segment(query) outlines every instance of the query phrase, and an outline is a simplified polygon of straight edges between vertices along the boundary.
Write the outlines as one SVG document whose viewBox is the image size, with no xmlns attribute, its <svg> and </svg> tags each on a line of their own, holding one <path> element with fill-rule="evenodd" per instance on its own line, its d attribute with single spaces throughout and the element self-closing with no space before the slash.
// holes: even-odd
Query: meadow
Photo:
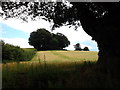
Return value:
<svg viewBox="0 0 120 90">
<path fill-rule="evenodd" d="M 106 82 L 108 82 L 108 78 L 106 78 L 106 74 L 105 73 L 101 73 L 100 68 L 96 66 L 96 62 L 98 58 L 98 52 L 88 51 L 38 51 L 31 61 L 29 61 L 15 62 L 2 64 L 2 85 L 3 89 L 6 88 L 48 88 L 99 88 L 101 87 L 106 88 L 110 86 L 110 84 Z"/>
</svg>

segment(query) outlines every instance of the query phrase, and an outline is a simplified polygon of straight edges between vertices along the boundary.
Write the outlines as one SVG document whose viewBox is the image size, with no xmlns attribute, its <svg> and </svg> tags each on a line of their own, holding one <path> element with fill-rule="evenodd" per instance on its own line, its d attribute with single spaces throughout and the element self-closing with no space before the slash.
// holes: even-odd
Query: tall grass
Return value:
<svg viewBox="0 0 120 90">
<path fill-rule="evenodd" d="M 108 82 L 107 76 L 105 73 L 101 73 L 99 69 L 96 68 L 95 63 L 89 62 L 91 63 L 85 62 L 87 63 L 75 63 L 77 64 L 72 63 L 52 64 L 47 64 L 47 66 L 45 69 L 44 64 L 34 63 L 30 63 L 30 62 L 28 63 L 19 63 L 3 64 L 3 89 L 6 88 L 42 88 L 105 88 L 110 87 L 109 80 Z"/>
<path fill-rule="evenodd" d="M 3 84 L 2 82 L 3 88 L 3 89 L 6 88 L 107 88 L 114 87 L 115 84 L 117 86 L 115 87 L 120 87 L 119 84 L 118 82 L 117 84 L 117 80 L 113 82 L 112 83 L 113 79 L 112 78 L 108 78 L 108 76 L 106 72 L 102 72 L 100 68 L 97 66 L 96 65 L 96 60 L 92 61 L 87 58 L 91 57 L 91 58 L 93 57 L 88 55 L 95 55 L 98 53 L 91 54 L 89 54 L 94 52 L 79 52 L 57 51 L 45 51 L 47 52 L 42 51 L 40 52 L 38 52 L 31 62 L 12 63 L 10 63 L 2 64 L 3 73 L 2 74 L 3 78 L 2 76 Z M 85 54 L 86 58 L 85 61 L 83 59 L 71 60 L 73 59 L 72 57 L 74 57 L 78 55 L 78 54 L 82 56 L 83 55 Z M 44 60 L 46 61 L 46 67 L 45 65 Z M 70 56 L 74 54 L 75 54 L 74 56 Z M 44 58 L 44 54 L 46 58 L 44 59 Z M 71 59 L 67 57 L 71 57 L 72 59 Z M 66 55 L 63 57 L 61 56 Z M 53 61 L 56 60 L 57 62 Z M 53 58 L 54 60 L 51 59 Z M 58 62 L 57 60 L 58 57 Z M 40 63 L 39 61 L 40 58 Z M 61 62 L 60 60 L 61 58 Z"/>
</svg>

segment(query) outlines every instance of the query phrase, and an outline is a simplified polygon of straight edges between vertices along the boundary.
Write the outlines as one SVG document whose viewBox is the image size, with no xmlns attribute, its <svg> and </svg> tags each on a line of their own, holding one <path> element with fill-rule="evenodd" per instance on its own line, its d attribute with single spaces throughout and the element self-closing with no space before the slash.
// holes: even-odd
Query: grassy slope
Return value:
<svg viewBox="0 0 120 90">
<path fill-rule="evenodd" d="M 76 62 L 91 61 L 96 61 L 98 57 L 97 53 L 98 54 L 99 53 L 92 51 L 87 52 L 89 51 L 39 51 L 32 60 L 34 63 L 34 61 L 38 62 L 40 58 L 41 62 L 45 61 L 44 60 L 45 57 L 46 62 L 49 63 L 54 63 L 54 62 L 58 63 L 59 61 L 59 63 L 66 62 Z"/>
</svg>

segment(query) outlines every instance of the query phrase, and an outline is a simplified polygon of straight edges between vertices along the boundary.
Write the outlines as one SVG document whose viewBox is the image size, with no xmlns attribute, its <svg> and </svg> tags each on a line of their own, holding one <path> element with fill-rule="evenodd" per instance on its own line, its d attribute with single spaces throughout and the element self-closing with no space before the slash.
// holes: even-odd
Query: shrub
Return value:
<svg viewBox="0 0 120 90">
<path fill-rule="evenodd" d="M 26 61 L 31 60 L 36 53 L 37 50 L 35 49 L 22 49 L 24 50 L 23 55 L 23 60 Z"/>
<path fill-rule="evenodd" d="M 89 51 L 89 49 L 90 48 L 86 47 L 82 50 L 87 51 Z"/>
<path fill-rule="evenodd" d="M 3 62 L 8 61 L 20 61 L 31 60 L 35 54 L 36 52 L 36 50 L 35 49 L 31 50 L 28 51 L 23 49 L 18 46 L 13 46 L 15 45 L 8 44 L 1 40 L 0 43 L 2 46 L 2 60 Z"/>
</svg>

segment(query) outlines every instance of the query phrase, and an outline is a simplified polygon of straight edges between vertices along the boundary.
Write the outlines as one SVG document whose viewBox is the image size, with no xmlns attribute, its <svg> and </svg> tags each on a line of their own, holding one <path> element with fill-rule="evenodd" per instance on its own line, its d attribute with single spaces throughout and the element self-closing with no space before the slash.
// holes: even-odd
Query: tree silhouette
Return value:
<svg viewBox="0 0 120 90">
<path fill-rule="evenodd" d="M 30 35 L 29 42 L 30 45 L 34 46 L 34 48 L 36 48 L 38 50 L 61 50 L 69 45 L 70 45 L 70 41 L 68 40 L 66 36 L 60 33 L 55 34 L 51 33 L 45 29 L 38 29 L 37 31 L 33 31 Z"/>
<path fill-rule="evenodd" d="M 69 45 L 70 45 L 70 41 L 68 40 L 66 36 L 60 33 L 58 33 L 54 35 L 54 39 L 55 37 L 58 42 L 58 49 L 61 50 Z"/>
<path fill-rule="evenodd" d="M 81 51 L 82 50 L 80 44 L 81 43 L 76 43 L 78 44 L 74 45 L 75 50 L 80 50 Z"/>
<path fill-rule="evenodd" d="M 84 47 L 83 51 L 84 50 L 85 51 L 89 51 L 89 48 L 88 47 Z"/>
<path fill-rule="evenodd" d="M 50 49 L 50 45 L 52 38 L 51 33 L 48 31 L 44 29 L 37 29 L 39 30 L 35 31 L 30 34 L 29 43 L 31 45 L 35 47 L 33 48 L 36 48 L 38 50 L 46 50 Z"/>
</svg>

